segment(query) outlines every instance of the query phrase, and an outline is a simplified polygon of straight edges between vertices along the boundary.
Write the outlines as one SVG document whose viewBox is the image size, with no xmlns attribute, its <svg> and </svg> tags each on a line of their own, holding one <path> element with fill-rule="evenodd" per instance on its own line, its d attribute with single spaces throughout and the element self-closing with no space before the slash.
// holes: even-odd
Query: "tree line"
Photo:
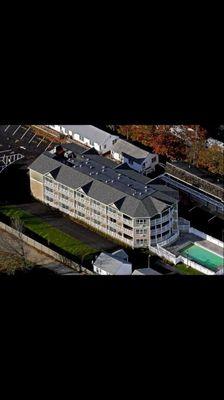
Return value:
<svg viewBox="0 0 224 400">
<path fill-rule="evenodd" d="M 128 140 L 138 142 L 148 147 L 161 156 L 165 156 L 168 160 L 185 161 L 196 166 L 196 167 L 203 168 L 214 174 L 223 175 L 224 161 L 224 155 L 222 149 L 216 145 L 210 147 L 206 147 L 206 140 L 208 136 L 206 129 L 199 125 L 188 125 L 182 126 L 182 134 L 175 134 L 170 131 L 171 125 L 109 125 L 110 129 L 124 136 Z"/>
</svg>

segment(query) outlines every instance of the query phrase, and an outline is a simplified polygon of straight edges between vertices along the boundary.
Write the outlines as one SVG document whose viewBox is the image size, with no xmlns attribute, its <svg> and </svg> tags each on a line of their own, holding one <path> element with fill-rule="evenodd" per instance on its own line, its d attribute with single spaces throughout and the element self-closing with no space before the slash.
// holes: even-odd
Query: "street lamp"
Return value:
<svg viewBox="0 0 224 400">
<path fill-rule="evenodd" d="M 188 267 L 188 250 L 186 251 L 187 261 L 187 269 Z"/>
</svg>

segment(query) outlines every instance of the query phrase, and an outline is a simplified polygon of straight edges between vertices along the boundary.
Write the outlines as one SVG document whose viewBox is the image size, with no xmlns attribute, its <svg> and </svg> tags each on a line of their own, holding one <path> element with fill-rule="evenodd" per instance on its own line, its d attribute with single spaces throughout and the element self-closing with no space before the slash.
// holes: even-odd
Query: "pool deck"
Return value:
<svg viewBox="0 0 224 400">
<path fill-rule="evenodd" d="M 191 233 L 181 233 L 178 239 L 173 245 L 169 246 L 164 246 L 165 249 L 169 251 L 173 254 L 177 256 L 179 255 L 181 250 L 190 244 L 193 243 L 197 244 L 202 247 L 222 257 L 224 256 L 224 250 L 219 246 Z"/>
</svg>

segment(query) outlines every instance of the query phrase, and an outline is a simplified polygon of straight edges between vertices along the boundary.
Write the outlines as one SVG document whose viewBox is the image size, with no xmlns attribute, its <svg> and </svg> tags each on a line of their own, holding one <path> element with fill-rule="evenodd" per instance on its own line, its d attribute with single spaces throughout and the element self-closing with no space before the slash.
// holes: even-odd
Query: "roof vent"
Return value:
<svg viewBox="0 0 224 400">
<path fill-rule="evenodd" d="M 97 170 L 96 175 L 98 175 L 99 174 Z"/>
<path fill-rule="evenodd" d="M 135 196 L 135 192 L 133 192 L 132 195 Z"/>
<path fill-rule="evenodd" d="M 91 164 L 90 166 L 90 169 L 94 168 Z"/>
<path fill-rule="evenodd" d="M 82 164 L 79 164 L 80 169 L 82 166 Z"/>
<path fill-rule="evenodd" d="M 142 192 L 139 192 L 139 195 L 142 195 Z"/>
</svg>

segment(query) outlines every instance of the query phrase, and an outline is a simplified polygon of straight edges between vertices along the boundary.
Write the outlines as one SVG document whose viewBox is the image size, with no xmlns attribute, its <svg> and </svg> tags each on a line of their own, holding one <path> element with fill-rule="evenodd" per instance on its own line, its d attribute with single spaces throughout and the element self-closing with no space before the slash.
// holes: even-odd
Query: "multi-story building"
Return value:
<svg viewBox="0 0 224 400">
<path fill-rule="evenodd" d="M 178 192 L 164 185 L 148 183 L 148 178 L 144 177 L 136 172 L 117 168 L 112 161 L 96 154 L 91 154 L 90 150 L 78 154 L 73 152 L 68 144 L 69 150 L 64 147 L 58 146 L 56 152 L 46 152 L 40 155 L 30 166 L 30 180 L 31 192 L 35 198 L 83 222 L 133 248 L 146 247 L 159 243 L 170 242 L 176 239 L 179 233 L 178 228 Z"/>
<path fill-rule="evenodd" d="M 127 164 L 136 171 L 141 172 L 148 170 L 148 172 L 154 171 L 155 167 L 158 163 L 158 155 L 156 154 L 150 153 L 122 139 L 118 139 L 112 147 L 111 151 L 111 155 L 114 159 Z"/>
<path fill-rule="evenodd" d="M 94 126 L 90 125 L 48 125 L 46 126 L 58 132 L 71 137 L 73 139 L 89 147 L 94 147 L 99 153 L 104 154 L 110 151 L 113 144 L 117 141 L 118 137 L 102 130 Z"/>
</svg>

